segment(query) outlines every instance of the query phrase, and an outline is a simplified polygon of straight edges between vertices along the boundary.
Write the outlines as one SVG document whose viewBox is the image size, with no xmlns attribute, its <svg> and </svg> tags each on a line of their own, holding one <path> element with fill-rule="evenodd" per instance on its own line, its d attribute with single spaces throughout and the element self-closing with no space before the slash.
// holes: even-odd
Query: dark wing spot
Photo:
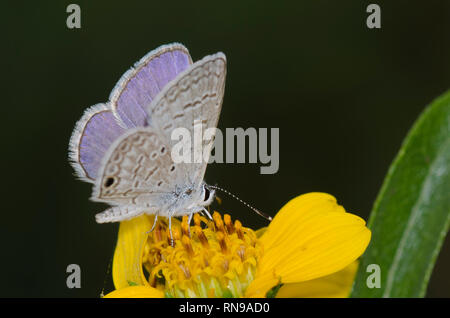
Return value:
<svg viewBox="0 0 450 318">
<path fill-rule="evenodd" d="M 115 181 L 113 177 L 108 177 L 105 181 L 104 185 L 106 186 L 104 187 L 109 187 L 113 185 L 114 181 Z"/>
</svg>

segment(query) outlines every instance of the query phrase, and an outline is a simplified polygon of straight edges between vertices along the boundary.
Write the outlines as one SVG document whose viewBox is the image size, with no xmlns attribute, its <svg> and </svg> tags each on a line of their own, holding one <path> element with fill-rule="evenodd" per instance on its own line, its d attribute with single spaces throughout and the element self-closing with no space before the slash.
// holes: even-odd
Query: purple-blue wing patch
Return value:
<svg viewBox="0 0 450 318">
<path fill-rule="evenodd" d="M 77 124 L 71 138 L 69 148 L 69 155 L 71 163 L 79 177 L 85 181 L 92 182 L 96 179 L 103 157 L 113 142 L 129 128 L 146 126 L 152 123 L 145 109 L 162 89 L 181 72 L 185 70 L 192 64 L 192 60 L 187 49 L 182 44 L 174 43 L 175 44 L 164 45 L 150 52 L 139 61 L 122 76 L 111 93 L 109 103 L 95 105 L 86 110 L 84 114 Z"/>
<path fill-rule="evenodd" d="M 87 109 L 82 117 L 77 124 L 70 140 L 69 153 L 71 163 L 79 177 L 86 181 L 93 182 L 97 177 L 98 172 L 103 156 L 113 142 L 126 131 L 120 124 L 108 106 L 104 104 L 97 104 Z"/>
<path fill-rule="evenodd" d="M 128 71 L 121 78 L 111 93 L 110 98 L 111 109 L 127 128 L 146 126 L 151 124 L 151 119 L 149 118 L 145 109 L 168 82 L 174 79 L 178 74 L 186 69 L 192 64 L 192 60 L 187 49 L 182 44 L 172 44 L 162 46 L 147 54 Z"/>
</svg>

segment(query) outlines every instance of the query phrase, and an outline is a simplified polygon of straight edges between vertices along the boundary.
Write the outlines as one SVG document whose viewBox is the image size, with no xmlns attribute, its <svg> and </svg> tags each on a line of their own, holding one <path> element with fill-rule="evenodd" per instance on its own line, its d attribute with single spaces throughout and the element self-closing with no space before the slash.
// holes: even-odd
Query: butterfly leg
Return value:
<svg viewBox="0 0 450 318">
<path fill-rule="evenodd" d="M 187 221 L 188 225 L 188 230 L 189 236 L 191 236 L 190 229 L 190 227 L 192 219 L 194 213 L 190 213 L 192 214 L 189 214 L 188 223 Z"/>
<path fill-rule="evenodd" d="M 155 216 L 153 224 L 151 229 L 147 232 L 145 233 L 147 234 L 151 233 L 154 229 L 156 226 L 157 221 L 158 217 L 158 216 L 156 213 Z"/>
<path fill-rule="evenodd" d="M 169 227 L 170 239 L 170 243 L 172 247 L 174 246 L 174 242 L 172 232 L 171 223 L 172 225 L 171 221 L 172 217 L 170 215 L 169 218 Z"/>
<path fill-rule="evenodd" d="M 214 220 L 213 219 L 211 215 L 207 209 L 205 208 L 203 208 L 203 211 L 207 216 L 210 220 Z"/>
</svg>

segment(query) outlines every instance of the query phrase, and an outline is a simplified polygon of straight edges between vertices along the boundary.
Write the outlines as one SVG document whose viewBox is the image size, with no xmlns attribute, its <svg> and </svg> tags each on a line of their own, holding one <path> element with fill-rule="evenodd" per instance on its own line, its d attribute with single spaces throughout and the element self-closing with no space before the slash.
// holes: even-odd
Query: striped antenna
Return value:
<svg viewBox="0 0 450 318">
<path fill-rule="evenodd" d="M 272 217 L 266 214 L 255 208 L 249 204 L 230 192 L 224 189 L 217 186 L 208 185 L 209 187 L 213 189 L 218 190 L 232 197 L 240 202 L 252 210 L 259 215 L 266 219 L 270 221 L 272 221 Z"/>
</svg>

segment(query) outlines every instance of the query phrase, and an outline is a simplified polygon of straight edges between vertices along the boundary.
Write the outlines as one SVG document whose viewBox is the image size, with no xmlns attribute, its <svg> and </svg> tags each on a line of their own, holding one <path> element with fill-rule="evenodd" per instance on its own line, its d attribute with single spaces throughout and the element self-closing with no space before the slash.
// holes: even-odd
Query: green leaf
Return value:
<svg viewBox="0 0 450 318">
<path fill-rule="evenodd" d="M 281 282 L 276 285 L 276 286 L 269 290 L 266 294 L 266 298 L 275 298 L 278 292 L 283 285 Z"/>
<path fill-rule="evenodd" d="M 233 298 L 233 295 L 231 291 L 228 288 L 224 290 L 223 293 L 222 298 Z"/>
<path fill-rule="evenodd" d="M 172 293 L 168 291 L 164 291 L 164 297 L 167 298 L 174 298 L 174 297 Z"/>
<path fill-rule="evenodd" d="M 383 185 L 374 205 L 369 222 L 369 227 L 372 231 L 371 243 L 362 258 L 351 297 L 424 297 L 433 267 L 450 224 L 450 90 L 429 106 L 419 118 L 407 136 L 384 181 Z M 372 273 L 366 271 L 369 264 L 379 264 L 381 271 L 380 288 L 368 288 L 366 281 Z"/>
</svg>

